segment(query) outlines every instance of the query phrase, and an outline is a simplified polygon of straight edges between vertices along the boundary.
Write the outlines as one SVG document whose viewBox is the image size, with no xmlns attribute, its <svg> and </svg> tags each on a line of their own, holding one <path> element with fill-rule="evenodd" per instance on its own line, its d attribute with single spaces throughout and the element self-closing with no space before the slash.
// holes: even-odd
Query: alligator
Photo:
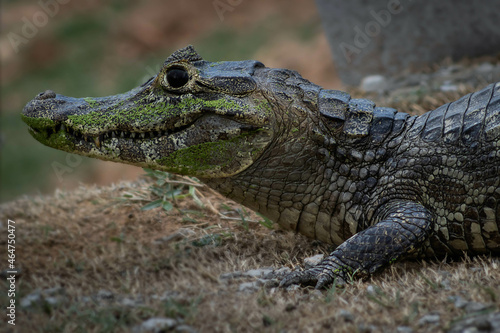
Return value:
<svg viewBox="0 0 500 333">
<path fill-rule="evenodd" d="M 202 59 L 191 45 L 175 52 L 167 58 L 158 74 L 140 86 L 123 94 L 97 98 L 71 98 L 45 90 L 25 106 L 22 117 L 33 137 L 45 145 L 72 153 L 195 177 L 225 196 L 264 215 L 282 227 L 334 246 L 333 252 L 314 267 L 289 273 L 280 282 L 285 287 L 293 284 L 312 285 L 321 288 L 333 283 L 342 284 L 354 277 L 366 277 L 398 259 L 486 254 L 500 256 L 500 82 L 493 83 L 483 89 L 419 116 L 411 115 L 386 107 L 377 107 L 369 99 L 353 98 L 346 92 L 325 89 L 308 81 L 292 70 L 268 68 L 258 61 L 209 62 Z"/>
</svg>

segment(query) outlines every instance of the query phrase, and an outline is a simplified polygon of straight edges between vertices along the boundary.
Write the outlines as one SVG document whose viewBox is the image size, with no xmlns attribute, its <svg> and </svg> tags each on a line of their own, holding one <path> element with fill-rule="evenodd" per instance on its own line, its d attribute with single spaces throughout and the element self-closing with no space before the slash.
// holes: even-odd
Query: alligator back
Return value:
<svg viewBox="0 0 500 333">
<path fill-rule="evenodd" d="M 436 222 L 434 227 L 435 235 L 429 242 L 435 252 L 456 253 L 464 251 L 472 253 L 500 252 L 500 100 L 500 83 L 490 85 L 481 91 L 467 95 L 456 101 L 442 106 L 417 118 L 406 134 L 406 141 L 399 147 L 398 152 L 403 159 L 415 159 L 416 180 L 420 189 L 420 199 L 425 207 L 435 214 Z"/>
</svg>

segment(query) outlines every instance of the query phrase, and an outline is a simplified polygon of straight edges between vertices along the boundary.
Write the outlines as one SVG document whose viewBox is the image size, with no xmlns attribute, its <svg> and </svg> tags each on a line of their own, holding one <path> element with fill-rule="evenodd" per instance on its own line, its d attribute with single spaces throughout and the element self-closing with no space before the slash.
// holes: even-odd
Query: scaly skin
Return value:
<svg viewBox="0 0 500 333">
<path fill-rule="evenodd" d="M 282 285 L 314 283 L 318 289 L 334 281 L 340 285 L 351 275 L 367 275 L 403 257 L 473 254 L 500 254 L 500 83 L 493 84 L 480 91 L 418 117 L 379 107 L 367 99 L 352 99 L 347 93 L 323 89 L 290 70 L 268 68 L 256 61 L 226 62 L 213 63 L 202 60 L 191 46 L 177 51 L 168 58 L 158 75 L 141 86 L 125 94 L 101 98 L 68 98 L 46 90 L 26 105 L 22 117 L 36 139 L 51 147 L 87 156 L 198 177 L 209 186 L 230 198 L 266 216 L 284 227 L 338 247 L 322 263 L 308 270 L 292 273 L 283 279 Z"/>
</svg>

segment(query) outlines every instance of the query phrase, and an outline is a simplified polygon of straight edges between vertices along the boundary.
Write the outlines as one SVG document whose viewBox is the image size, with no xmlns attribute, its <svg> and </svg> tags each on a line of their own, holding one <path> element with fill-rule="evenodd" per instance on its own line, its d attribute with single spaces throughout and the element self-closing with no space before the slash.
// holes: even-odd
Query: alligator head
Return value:
<svg viewBox="0 0 500 333">
<path fill-rule="evenodd" d="M 158 74 L 139 87 L 120 95 L 98 98 L 74 98 L 58 95 L 51 91 L 41 93 L 25 106 L 22 117 L 34 138 L 46 145 L 69 152 L 107 160 L 197 177 L 220 193 L 261 213 L 288 229 L 296 229 L 312 237 L 316 233 L 310 222 L 312 214 L 302 212 L 302 206 L 315 212 L 323 190 L 331 180 L 330 148 L 336 141 L 331 134 L 341 131 L 340 123 L 349 123 L 350 118 L 342 113 L 347 109 L 348 95 L 323 89 L 301 77 L 296 71 L 268 68 L 256 61 L 207 62 L 190 46 L 175 52 L 166 60 Z M 361 118 L 354 116 L 356 127 L 344 126 L 344 130 L 358 134 L 358 127 L 363 129 Z M 299 225 L 300 218 L 309 220 Z M 305 196 L 301 191 L 313 191 Z M 322 231 L 327 241 L 331 238 Z"/>
<path fill-rule="evenodd" d="M 206 178 L 230 176 L 240 172 L 253 163 L 272 140 L 273 134 L 271 106 L 259 89 L 253 74 L 265 66 L 258 61 L 211 62 L 205 61 L 189 46 L 172 54 L 164 63 L 159 73 L 141 86 L 123 94 L 99 98 L 74 98 L 56 94 L 49 90 L 39 94 L 25 106 L 22 117 L 33 137 L 45 145 L 58 149 L 91 157 Z"/>
</svg>

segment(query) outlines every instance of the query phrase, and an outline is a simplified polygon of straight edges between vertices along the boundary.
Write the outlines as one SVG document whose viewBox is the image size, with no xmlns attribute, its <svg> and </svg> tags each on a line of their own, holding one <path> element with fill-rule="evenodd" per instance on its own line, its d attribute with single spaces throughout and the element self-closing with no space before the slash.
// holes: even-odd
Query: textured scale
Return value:
<svg viewBox="0 0 500 333">
<path fill-rule="evenodd" d="M 336 246 L 335 250 L 316 267 L 291 274 L 282 281 L 283 287 L 295 283 L 313 283 L 319 288 L 333 282 L 342 283 L 352 274 L 367 275 L 396 260 L 406 257 L 437 257 L 467 254 L 500 254 L 500 82 L 419 116 L 411 116 L 391 108 L 379 107 L 367 99 L 354 99 L 346 92 L 324 89 L 304 79 L 295 71 L 268 68 L 256 61 L 221 62 L 213 63 L 203 60 L 191 46 L 175 52 L 168 58 L 159 74 L 141 86 L 125 94 L 89 100 L 65 97 L 46 90 L 24 108 L 23 117 L 34 137 L 49 146 L 84 155 L 195 176 L 224 195 L 261 213 L 285 228 Z M 165 77 L 172 68 L 183 79 L 171 85 Z"/>
</svg>

